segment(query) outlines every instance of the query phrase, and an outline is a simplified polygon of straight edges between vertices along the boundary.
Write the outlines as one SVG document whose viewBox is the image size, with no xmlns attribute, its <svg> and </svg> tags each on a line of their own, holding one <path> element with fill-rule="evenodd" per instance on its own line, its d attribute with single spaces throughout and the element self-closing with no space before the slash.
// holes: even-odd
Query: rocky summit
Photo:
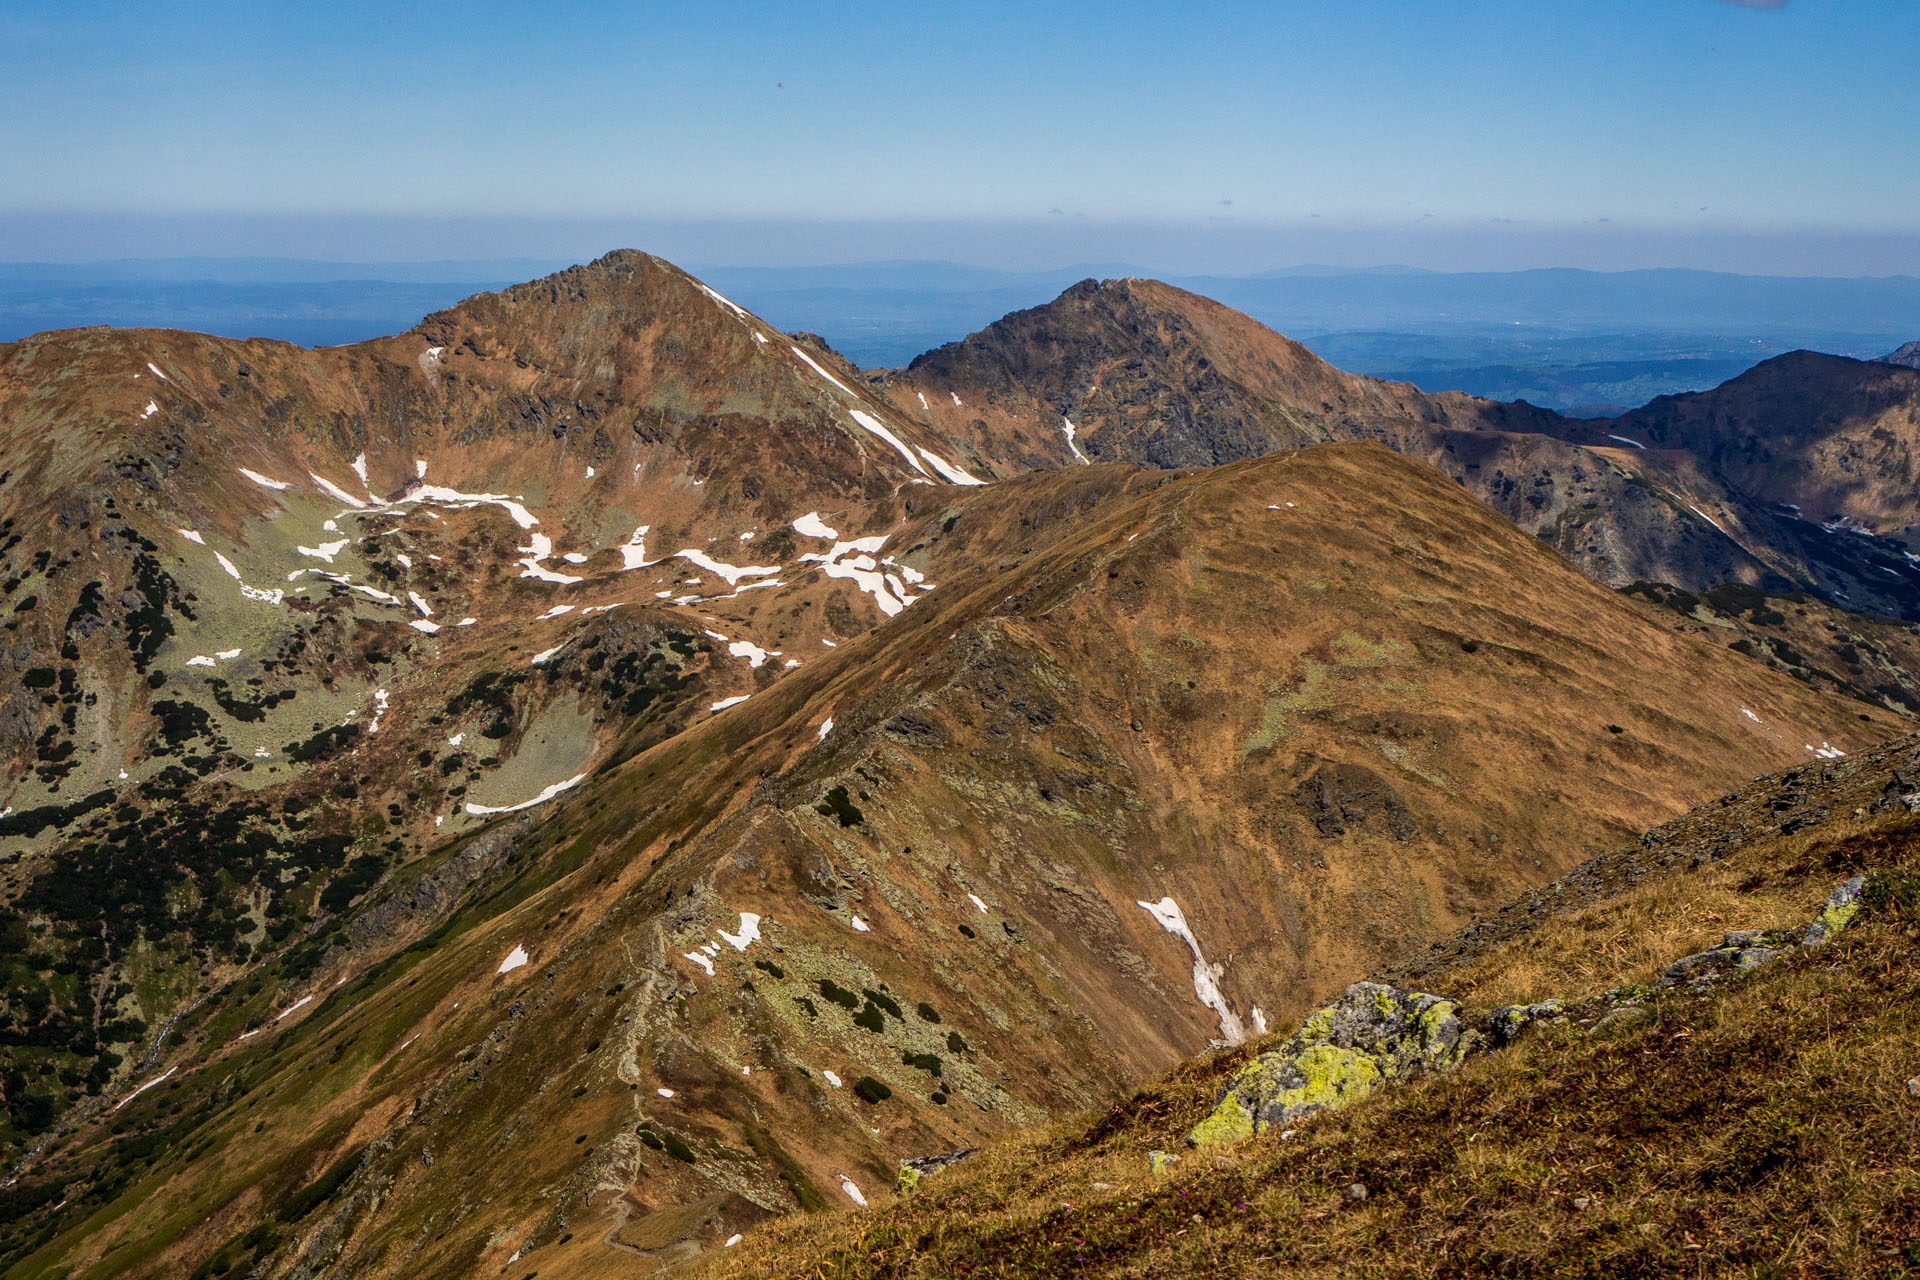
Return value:
<svg viewBox="0 0 1920 1280">
<path fill-rule="evenodd" d="M 1781 1051 L 1852 1090 L 1867 1054 L 1890 1064 L 1912 992 L 1857 1010 L 1862 1036 L 1821 1060 L 1797 1004 L 1848 978 L 1896 992 L 1909 963 L 1920 595 L 1913 465 L 1920 373 L 1801 352 L 1605 422 L 1347 375 L 1227 307 L 1150 280 L 1088 281 L 896 370 L 859 371 L 813 336 L 784 332 L 665 261 L 628 250 L 431 315 L 406 334 L 325 350 L 153 329 L 53 331 L 0 347 L 0 786 L 0 1266 L 18 1277 L 1062 1273 L 1042 1244 L 1070 1229 L 1113 1274 L 1193 1270 L 1213 1213 L 1268 1213 L 1269 1235 L 1232 1237 L 1246 1268 L 1281 1234 L 1308 1271 L 1355 1246 L 1328 1215 L 1400 1213 L 1443 1254 L 1468 1206 L 1419 1118 L 1500 1133 L 1574 1077 L 1609 1082 L 1684 1030 L 1701 1071 L 1659 1087 L 1696 1090 L 1776 997 Z M 1837 1167 L 1687 1091 L 1719 1154 L 1670 1178 L 1627 1166 L 1573 1218 L 1459 1259 L 1458 1275 L 1529 1257 L 1588 1274 L 1726 1257 L 1774 1170 Z M 1876 1250 L 1911 1218 L 1890 1129 L 1871 1138 L 1853 1248 Z M 1516 1142 L 1478 1168 L 1513 1197 L 1565 1181 L 1566 1158 Z M 1702 1189 L 1654 1234 L 1630 1206 Z M 1605 1247 L 1551 1243 L 1604 1219 Z M 1735 1071 L 1764 1108 L 1794 1104 Z"/>
</svg>

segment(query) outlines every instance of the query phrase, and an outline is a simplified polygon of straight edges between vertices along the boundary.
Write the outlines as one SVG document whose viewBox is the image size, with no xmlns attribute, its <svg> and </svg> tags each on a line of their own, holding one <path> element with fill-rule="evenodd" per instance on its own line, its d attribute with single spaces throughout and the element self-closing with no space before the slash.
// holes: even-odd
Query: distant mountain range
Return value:
<svg viewBox="0 0 1920 1280">
<path fill-rule="evenodd" d="M 1460 390 L 1497 399 L 1522 399 L 1564 412 L 1614 413 L 1666 394 L 1713 386 L 1761 359 L 1801 347 L 1858 357 L 1874 356 L 1920 331 L 1920 283 L 1912 278 L 1844 279 L 1744 276 L 1698 271 L 1443 273 L 1396 266 L 1363 269 L 1303 265 L 1245 277 L 1178 277 L 1169 282 L 1227 303 L 1295 337 L 1340 367 L 1415 383 L 1425 391 Z M 181 325 L 229 337 L 269 337 L 315 345 L 339 345 L 397 331 L 480 288 L 498 288 L 565 265 L 532 260 L 419 263 L 333 263 L 278 259 L 177 259 L 75 264 L 0 264 L 0 340 L 81 324 Z M 1151 275 L 1124 263 L 1082 264 L 1045 272 L 1012 272 L 949 263 L 909 261 L 792 268 L 704 267 L 704 278 L 787 329 L 815 332 L 860 366 L 889 367 L 981 328 L 1002 314 L 1042 302 L 1078 279 Z"/>
</svg>

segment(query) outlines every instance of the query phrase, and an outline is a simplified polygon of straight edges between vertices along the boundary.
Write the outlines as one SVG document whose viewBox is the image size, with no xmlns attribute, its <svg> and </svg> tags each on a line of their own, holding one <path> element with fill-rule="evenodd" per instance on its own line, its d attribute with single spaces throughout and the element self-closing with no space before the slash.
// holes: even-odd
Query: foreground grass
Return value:
<svg viewBox="0 0 1920 1280">
<path fill-rule="evenodd" d="M 1661 995 L 1593 1030 L 1548 1025 L 1445 1076 L 1307 1122 L 1289 1141 L 1263 1135 L 1217 1154 L 1186 1152 L 1182 1140 L 1250 1049 L 1192 1061 L 1111 1109 L 1022 1136 L 924 1184 L 914 1196 L 863 1212 L 778 1223 L 708 1261 L 706 1275 L 841 1278 L 1232 1275 L 1920 1277 L 1920 1062 L 1920 823 L 1902 819 L 1823 841 L 1775 842 L 1548 924 L 1454 975 L 1473 994 L 1583 994 L 1566 980 L 1645 981 L 1655 948 L 1716 940 L 1718 929 L 1802 924 L 1836 879 L 1863 864 L 1875 867 L 1874 906 L 1837 943 L 1793 954 L 1707 995 Z M 1184 1152 L 1171 1176 L 1155 1179 L 1146 1171 L 1148 1149 Z"/>
</svg>

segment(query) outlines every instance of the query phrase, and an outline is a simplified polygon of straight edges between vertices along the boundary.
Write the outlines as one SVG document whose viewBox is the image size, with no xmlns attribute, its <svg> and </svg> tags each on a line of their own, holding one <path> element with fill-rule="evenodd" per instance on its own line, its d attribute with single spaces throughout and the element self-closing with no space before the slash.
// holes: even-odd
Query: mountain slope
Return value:
<svg viewBox="0 0 1920 1280">
<path fill-rule="evenodd" d="M 1283 1018 L 1491 904 L 1770 764 L 1871 743 L 1890 727 L 1731 652 L 1672 634 L 1580 575 L 1439 476 L 1375 446 L 1330 446 L 1189 474 L 1074 467 L 986 488 L 955 488 L 896 535 L 901 558 L 943 585 L 876 630 L 533 810 L 457 838 L 380 887 L 339 950 L 309 976 L 270 967 L 214 996 L 140 1079 L 167 1078 L 72 1132 L 22 1183 L 65 1187 L 64 1209 L 45 1201 L 8 1236 L 19 1274 L 170 1274 L 245 1252 L 273 1275 L 462 1275 L 570 1241 L 601 1267 L 675 1260 L 776 1214 L 884 1187 L 899 1156 L 962 1146 L 1113 1094 L 1185 1054 Z M 438 914 L 423 887 L 477 862 L 463 907 Z M 553 659 L 562 680 L 588 654 Z"/>
<path fill-rule="evenodd" d="M 1296 344 L 1219 304 L 1153 281 L 1079 283 L 1046 306 L 1023 311 L 869 382 L 903 412 L 924 415 L 965 455 L 1006 468 L 1123 459 L 1158 466 L 1208 465 L 1322 440 L 1378 440 L 1438 468 L 1606 584 L 1658 579 L 1694 591 L 1738 580 L 1779 592 L 1802 588 L 1861 611 L 1920 618 L 1920 568 L 1897 542 L 1864 540 L 1837 521 L 1888 534 L 1913 521 L 1914 447 L 1920 428 L 1920 381 L 1890 367 L 1804 353 L 1769 361 L 1712 393 L 1664 398 L 1617 421 L 1575 421 L 1523 404 L 1507 405 L 1341 373 Z"/>
<path fill-rule="evenodd" d="M 924 1175 L 912 1194 L 863 1211 L 772 1224 L 694 1272 L 698 1275 L 888 1277 L 971 1275 L 1313 1274 L 1754 1276 L 1795 1272 L 1851 1277 L 1906 1276 L 1919 1262 L 1914 1106 L 1920 827 L 1902 793 L 1920 781 L 1920 754 L 1912 737 L 1867 756 L 1765 779 L 1590 864 L 1389 979 L 1453 997 L 1465 1013 L 1557 997 L 1563 1009 L 1451 1072 L 1384 1086 L 1350 1108 L 1198 1153 L 1184 1143 L 1258 1046 L 1191 1060 L 1119 1102 L 994 1145 L 961 1166 Z M 1655 986 L 1674 959 L 1715 946 L 1728 930 L 1786 929 L 1796 941 L 1838 880 L 1863 875 L 1866 905 L 1834 942 L 1797 949 L 1705 989 Z M 596 1274 L 590 1252 L 575 1244 L 534 1255 L 543 1275 Z M 1163 1174 L 1153 1168 L 1158 1152 L 1182 1154 Z"/>
</svg>

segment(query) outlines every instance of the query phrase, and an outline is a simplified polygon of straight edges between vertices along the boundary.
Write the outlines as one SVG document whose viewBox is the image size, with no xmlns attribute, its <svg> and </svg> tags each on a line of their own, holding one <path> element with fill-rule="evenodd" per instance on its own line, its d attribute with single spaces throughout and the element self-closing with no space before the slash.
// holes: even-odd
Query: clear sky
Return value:
<svg viewBox="0 0 1920 1280">
<path fill-rule="evenodd" d="M 1700 265 L 1759 271 L 1920 272 L 1920 17 L 1914 0 L 1419 0 L 916 4 L 582 3 L 577 0 L 456 4 L 6 0 L 0 7 L 0 260 L 239 252 L 365 259 L 587 254 L 646 234 L 645 247 L 744 264 L 916 256 L 1018 266 L 1124 259 L 1184 269 L 1257 270 L 1302 261 L 1410 261 L 1429 266 Z"/>
</svg>

